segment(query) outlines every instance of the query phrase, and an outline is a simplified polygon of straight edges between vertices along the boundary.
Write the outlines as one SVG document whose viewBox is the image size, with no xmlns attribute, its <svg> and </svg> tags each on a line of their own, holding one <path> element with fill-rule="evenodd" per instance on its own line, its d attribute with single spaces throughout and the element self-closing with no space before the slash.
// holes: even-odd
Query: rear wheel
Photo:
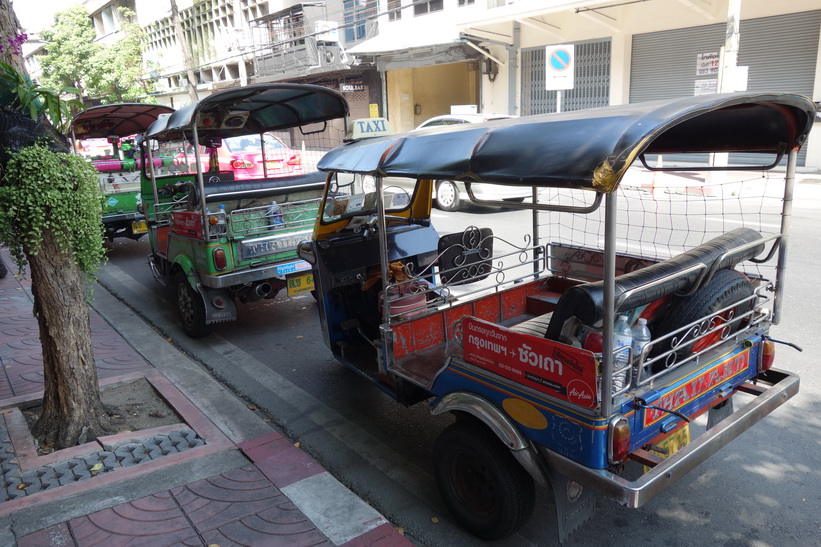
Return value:
<svg viewBox="0 0 821 547">
<path fill-rule="evenodd" d="M 436 186 L 436 204 L 439 209 L 446 211 L 454 211 L 458 209 L 460 204 L 459 190 L 454 182 L 450 181 L 439 181 Z"/>
<path fill-rule="evenodd" d="M 434 452 L 434 472 L 440 492 L 446 504 L 459 523 L 472 534 L 484 540 L 494 540 L 504 538 L 514 533 L 528 520 L 534 509 L 535 497 L 535 487 L 532 479 L 490 429 L 474 419 L 456 422 L 443 431 L 435 443 Z"/>
<path fill-rule="evenodd" d="M 200 338 L 208 335 L 212 330 L 212 325 L 205 322 L 205 306 L 201 295 L 191 287 L 187 277 L 181 270 L 175 276 L 174 284 L 176 293 L 177 303 L 180 318 L 183 329 L 187 335 L 193 338 Z"/>
</svg>

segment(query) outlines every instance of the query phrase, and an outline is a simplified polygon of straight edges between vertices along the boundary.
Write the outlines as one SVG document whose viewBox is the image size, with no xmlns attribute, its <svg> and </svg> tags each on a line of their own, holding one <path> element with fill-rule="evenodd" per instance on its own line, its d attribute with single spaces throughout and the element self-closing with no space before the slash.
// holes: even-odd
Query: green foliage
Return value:
<svg viewBox="0 0 821 547">
<path fill-rule="evenodd" d="M 41 56 L 40 61 L 43 73 L 42 80 L 44 86 L 56 89 L 68 86 L 82 89 L 82 79 L 87 70 L 89 61 L 100 46 L 94 42 L 96 37 L 92 21 L 86 8 L 81 5 L 77 5 L 55 15 L 53 29 L 41 31 L 41 36 L 46 43 L 47 54 Z"/>
<path fill-rule="evenodd" d="M 69 93 L 80 93 L 76 88 L 63 87 L 59 92 L 34 84 L 30 79 L 16 71 L 12 66 L 0 61 L 0 85 L 11 94 L 11 103 L 4 106 L 30 116 L 34 121 L 44 114 L 48 116 L 53 126 L 60 132 L 66 132 L 72 116 L 72 107 L 76 109 L 85 109 L 84 105 L 76 99 L 62 100 L 60 94 Z"/>
<path fill-rule="evenodd" d="M 0 241 L 6 244 L 19 267 L 24 268 L 26 255 L 37 255 L 45 232 L 51 231 L 59 245 L 71 254 L 73 260 L 84 273 L 93 276 L 104 258 L 103 231 L 101 220 L 101 198 L 96 171 L 92 165 L 79 156 L 49 151 L 43 144 L 36 144 L 12 154 L 5 168 L 0 194 Z"/>
<path fill-rule="evenodd" d="M 105 103 L 143 101 L 152 90 L 145 81 L 140 43 L 144 33 L 137 23 L 131 22 L 135 12 L 124 8 L 118 9 L 121 39 L 109 45 L 95 42 L 95 31 L 87 9 L 80 4 L 55 15 L 54 30 L 42 32 L 48 53 L 39 59 L 44 73 L 42 80 L 45 85 L 53 87 L 70 86 L 81 89 L 87 96 L 99 99 Z"/>
</svg>

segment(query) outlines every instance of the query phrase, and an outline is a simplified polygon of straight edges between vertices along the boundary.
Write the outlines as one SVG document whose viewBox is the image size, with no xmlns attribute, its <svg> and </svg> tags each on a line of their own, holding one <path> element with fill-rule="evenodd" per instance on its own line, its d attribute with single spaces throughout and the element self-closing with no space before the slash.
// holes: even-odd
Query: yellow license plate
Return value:
<svg viewBox="0 0 821 547">
<path fill-rule="evenodd" d="M 147 225 L 146 221 L 134 221 L 131 226 L 133 234 L 140 234 L 147 233 L 148 231 Z"/>
<path fill-rule="evenodd" d="M 266 167 L 270 169 L 272 168 L 277 169 L 281 167 L 282 161 L 276 160 L 271 160 L 266 162 Z"/>
<path fill-rule="evenodd" d="M 288 296 L 291 296 L 307 292 L 314 290 L 313 272 L 306 272 L 301 274 L 295 275 L 287 278 L 287 292 Z"/>
<path fill-rule="evenodd" d="M 668 458 L 676 453 L 690 442 L 690 435 L 689 424 L 686 425 L 668 437 L 652 446 L 648 451 L 662 458 Z M 645 472 L 649 471 L 649 467 L 645 466 Z"/>
</svg>

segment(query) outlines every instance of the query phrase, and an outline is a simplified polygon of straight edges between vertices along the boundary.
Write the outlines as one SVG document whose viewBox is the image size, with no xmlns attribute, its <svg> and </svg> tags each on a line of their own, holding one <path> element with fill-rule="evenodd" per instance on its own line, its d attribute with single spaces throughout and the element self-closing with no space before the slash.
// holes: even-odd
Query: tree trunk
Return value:
<svg viewBox="0 0 821 547">
<path fill-rule="evenodd" d="M 32 430 L 33 436 L 58 449 L 83 443 L 108 432 L 110 425 L 99 395 L 96 367 L 93 358 L 89 313 L 86 297 L 85 277 L 79 267 L 73 263 L 71 255 L 58 246 L 52 233 L 46 230 L 43 242 L 37 254 L 26 253 L 31 272 L 34 312 L 38 320 L 44 364 L 44 386 L 43 412 Z"/>
<path fill-rule="evenodd" d="M 17 37 L 19 30 L 19 23 L 16 15 L 10 5 L 8 0 L 0 0 L 0 42 L 6 47 L 10 40 Z M 0 55 L 0 60 L 9 64 L 21 73 L 26 73 L 22 56 L 12 54 L 7 46 Z"/>
<path fill-rule="evenodd" d="M 38 321 L 44 364 L 44 388 L 43 411 L 32 431 L 33 435 L 58 449 L 81 443 L 108 432 L 109 425 L 108 416 L 101 402 L 93 354 L 85 275 L 72 259 L 72 249 L 65 249 L 56 243 L 53 232 L 45 231 L 40 249 L 24 249 L 31 273 L 35 315 Z M 0 0 L 0 44 L 7 44 L 19 35 L 19 22 L 8 0 Z M 26 73 L 22 57 L 12 53 L 5 47 L 0 59 L 11 64 L 22 74 Z"/>
</svg>

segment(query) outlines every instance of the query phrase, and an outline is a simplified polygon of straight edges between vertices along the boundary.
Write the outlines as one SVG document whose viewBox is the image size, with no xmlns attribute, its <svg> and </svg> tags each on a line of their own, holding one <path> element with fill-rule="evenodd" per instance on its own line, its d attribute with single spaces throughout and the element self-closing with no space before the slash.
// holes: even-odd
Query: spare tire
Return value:
<svg viewBox="0 0 821 547">
<path fill-rule="evenodd" d="M 667 312 L 652 330 L 654 340 L 672 333 L 693 322 L 703 319 L 699 324 L 659 344 L 653 353 L 657 355 L 675 349 L 665 360 L 666 366 L 670 366 L 711 345 L 720 339 L 728 337 L 739 329 L 747 320 L 730 322 L 732 319 L 748 312 L 754 307 L 754 301 L 748 298 L 753 294 L 753 286 L 749 279 L 741 273 L 731 269 L 724 269 L 716 272 L 707 285 L 691 295 L 684 297 L 674 297 Z M 740 303 L 716 316 L 715 312 L 736 303 Z M 709 335 L 693 340 L 706 331 L 712 331 Z M 656 367 L 655 373 L 665 364 Z"/>
</svg>

